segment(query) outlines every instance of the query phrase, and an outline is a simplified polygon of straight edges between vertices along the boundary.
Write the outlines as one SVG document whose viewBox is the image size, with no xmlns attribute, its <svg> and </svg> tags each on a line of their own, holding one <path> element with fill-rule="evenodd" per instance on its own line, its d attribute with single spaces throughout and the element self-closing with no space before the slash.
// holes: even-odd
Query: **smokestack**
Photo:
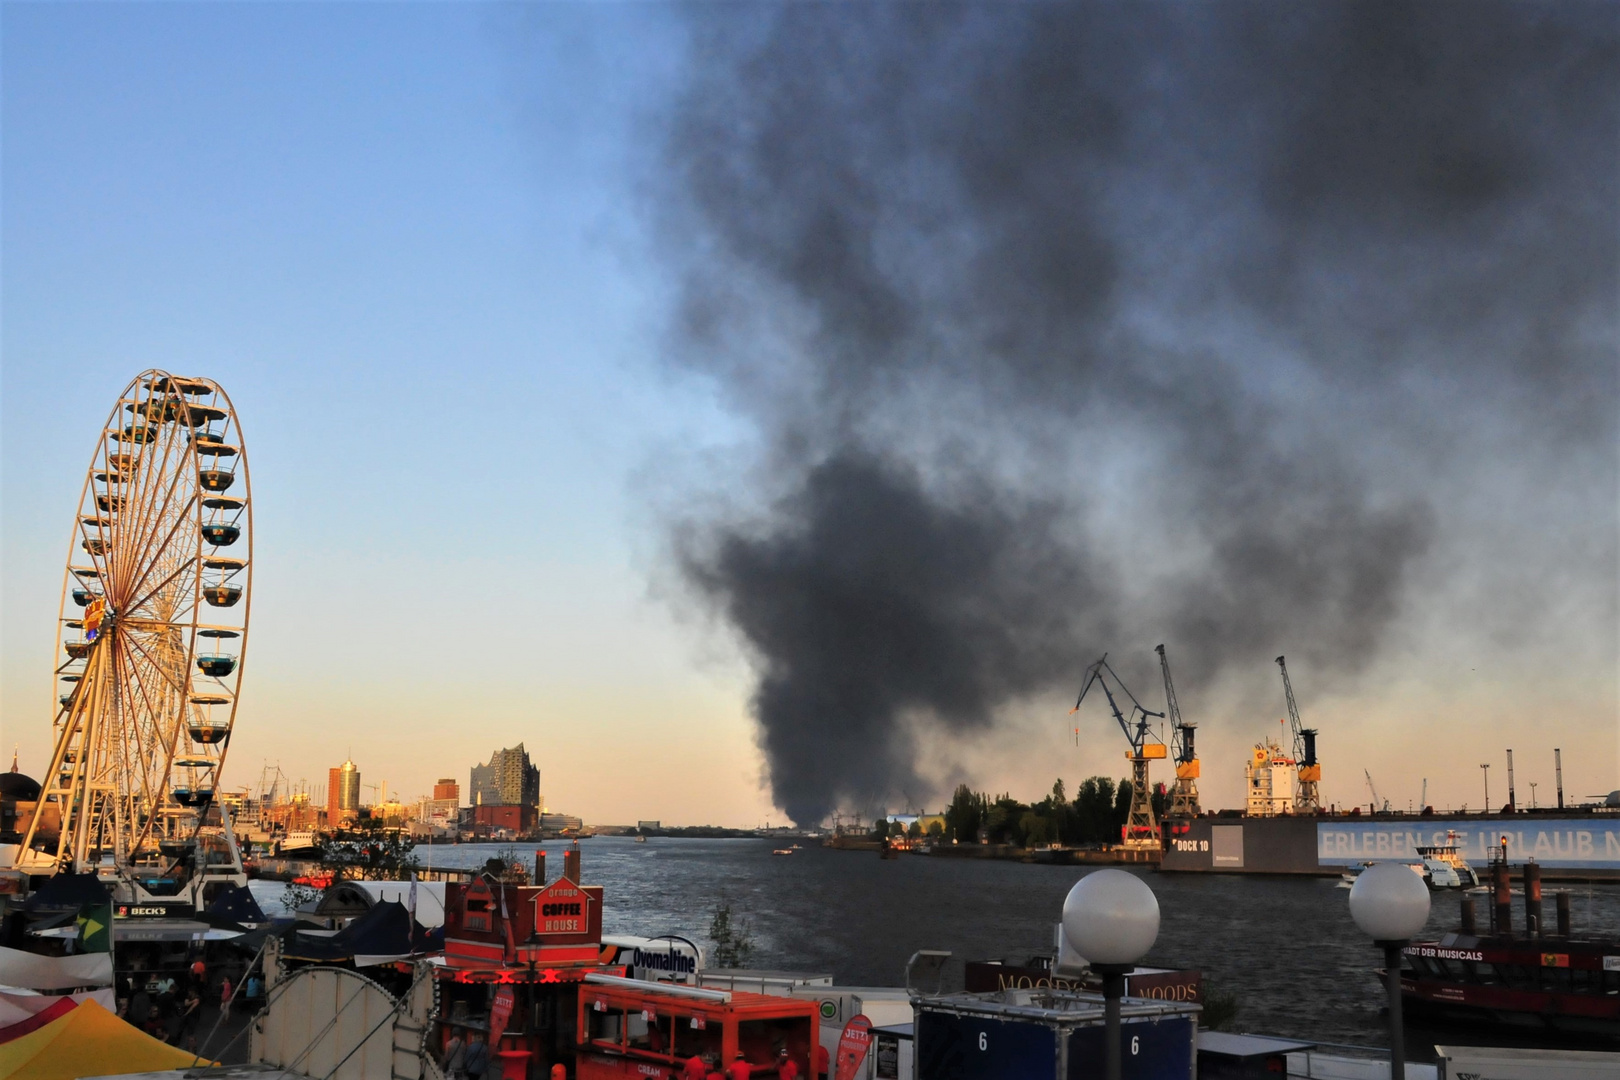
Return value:
<svg viewBox="0 0 1620 1080">
<path fill-rule="evenodd" d="M 1560 891 L 1555 894 L 1555 900 L 1557 927 L 1558 937 L 1568 939 L 1571 935 L 1571 900 L 1569 891 Z"/>
<path fill-rule="evenodd" d="M 1477 936 L 1477 924 L 1474 897 L 1465 893 L 1461 898 L 1461 934 L 1469 936 Z"/>
<path fill-rule="evenodd" d="M 1555 748 L 1555 772 L 1557 791 L 1557 806 L 1559 810 L 1564 809 L 1564 798 L 1562 781 L 1561 760 L 1561 748 Z"/>
<path fill-rule="evenodd" d="M 581 877 L 581 852 L 576 843 L 564 852 L 563 878 L 578 884 Z"/>
<path fill-rule="evenodd" d="M 1541 876 L 1539 864 L 1530 860 L 1525 866 L 1523 873 L 1525 908 L 1525 922 L 1527 935 L 1533 938 L 1540 936 L 1542 919 L 1542 895 Z"/>
<path fill-rule="evenodd" d="M 546 884 L 546 872 L 545 868 L 546 856 L 544 850 L 535 850 L 535 859 L 534 882 L 537 886 Z"/>
<path fill-rule="evenodd" d="M 1517 811 L 1513 761 L 1513 752 L 1510 748 L 1506 750 L 1509 791 L 1508 809 Z"/>
<path fill-rule="evenodd" d="M 1509 869 L 1505 859 L 1493 865 L 1493 931 L 1500 936 L 1511 937 L 1511 901 Z"/>
</svg>

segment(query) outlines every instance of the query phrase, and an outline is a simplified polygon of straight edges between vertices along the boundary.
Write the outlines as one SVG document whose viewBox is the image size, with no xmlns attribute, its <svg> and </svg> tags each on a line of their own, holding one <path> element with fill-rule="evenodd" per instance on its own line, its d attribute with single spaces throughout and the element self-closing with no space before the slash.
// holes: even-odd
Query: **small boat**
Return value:
<svg viewBox="0 0 1620 1080">
<path fill-rule="evenodd" d="M 779 848 L 777 849 L 773 849 L 772 854 L 774 856 L 789 856 L 795 853 L 792 848 Z"/>
<path fill-rule="evenodd" d="M 1459 853 L 1454 832 L 1448 832 L 1447 843 L 1442 845 L 1420 846 L 1415 849 L 1422 861 L 1419 873 L 1432 888 L 1475 888 L 1482 883 L 1477 873 Z"/>
<path fill-rule="evenodd" d="M 647 843 L 647 837 L 643 835 L 637 835 L 635 843 Z"/>
</svg>

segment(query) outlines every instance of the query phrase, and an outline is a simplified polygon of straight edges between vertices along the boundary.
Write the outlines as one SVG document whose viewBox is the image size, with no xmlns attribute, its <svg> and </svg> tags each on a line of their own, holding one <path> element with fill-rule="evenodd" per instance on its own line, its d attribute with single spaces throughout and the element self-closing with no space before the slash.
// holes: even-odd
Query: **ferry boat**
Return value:
<svg viewBox="0 0 1620 1080">
<path fill-rule="evenodd" d="M 1576 938 L 1571 934 L 1568 893 L 1556 893 L 1557 925 L 1551 934 L 1542 931 L 1540 868 L 1533 863 L 1525 865 L 1524 911 L 1527 934 L 1515 935 L 1512 926 L 1512 897 L 1506 863 L 1493 864 L 1492 928 L 1485 935 L 1476 932 L 1473 894 L 1462 897 L 1462 929 L 1434 940 L 1414 942 L 1403 950 L 1406 964 L 1401 973 L 1404 1012 L 1443 1021 L 1483 1024 L 1541 1034 L 1620 1040 L 1620 941 Z"/>
<path fill-rule="evenodd" d="M 1483 937 L 1452 933 L 1433 941 L 1416 942 L 1404 950 L 1410 968 L 1402 971 L 1403 1007 L 1408 1014 L 1444 1021 L 1485 1024 L 1536 1033 L 1620 1039 L 1620 942 Z"/>
<path fill-rule="evenodd" d="M 1460 854 L 1455 832 L 1448 830 L 1445 844 L 1415 846 L 1420 861 L 1420 872 L 1427 884 L 1434 888 L 1474 888 L 1482 884 L 1479 875 Z"/>
</svg>

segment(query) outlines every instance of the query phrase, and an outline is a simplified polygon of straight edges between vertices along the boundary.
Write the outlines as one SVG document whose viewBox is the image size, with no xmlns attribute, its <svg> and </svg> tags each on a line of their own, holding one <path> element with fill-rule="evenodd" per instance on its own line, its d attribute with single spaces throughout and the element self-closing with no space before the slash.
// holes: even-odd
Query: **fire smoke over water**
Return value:
<svg viewBox="0 0 1620 1080">
<path fill-rule="evenodd" d="M 1409 612 L 1502 585 L 1487 564 L 1525 539 L 1511 529 L 1481 536 L 1478 493 L 1498 483 L 1503 506 L 1536 495 L 1503 462 L 1559 460 L 1566 484 L 1614 492 L 1620 11 L 1606 4 L 822 5 L 710 9 L 695 18 L 688 82 L 666 118 L 660 249 L 682 284 L 672 360 L 711 379 L 766 438 L 763 458 L 742 469 L 752 495 L 672 522 L 676 561 L 693 596 L 736 631 L 757 667 L 755 710 L 774 800 L 799 823 L 931 786 L 915 767 L 917 738 L 972 736 L 1021 701 L 1072 684 L 1080 668 L 1123 633 L 1169 643 L 1189 682 L 1266 664 L 1279 651 L 1346 678 L 1366 668 Z M 1613 507 L 1555 527 L 1586 530 L 1580 573 L 1614 573 Z M 1573 573 L 1530 560 L 1515 576 Z M 1512 605 L 1521 626 L 1536 604 Z"/>
</svg>

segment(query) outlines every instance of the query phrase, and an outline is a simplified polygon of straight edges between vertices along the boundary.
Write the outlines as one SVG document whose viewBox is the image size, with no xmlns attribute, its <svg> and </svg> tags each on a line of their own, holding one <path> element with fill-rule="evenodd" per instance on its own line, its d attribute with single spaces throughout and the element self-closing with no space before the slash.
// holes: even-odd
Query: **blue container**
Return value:
<svg viewBox="0 0 1620 1080">
<path fill-rule="evenodd" d="M 1105 1029 L 1103 1000 L 1099 994 L 1015 990 L 984 994 L 960 994 L 915 998 L 917 1080 L 1101 1080 L 1104 1074 Z M 1127 1080 L 1194 1080 L 1198 1005 L 1128 998 L 1122 1002 L 1121 1047 L 1122 1076 Z"/>
</svg>

